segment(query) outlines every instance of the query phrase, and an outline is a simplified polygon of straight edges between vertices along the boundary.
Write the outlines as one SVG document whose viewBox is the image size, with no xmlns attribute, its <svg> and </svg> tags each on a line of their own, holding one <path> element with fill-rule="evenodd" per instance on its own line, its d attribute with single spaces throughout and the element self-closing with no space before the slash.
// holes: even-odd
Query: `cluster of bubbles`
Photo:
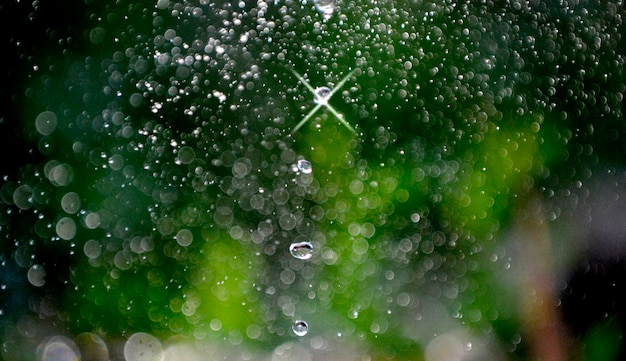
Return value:
<svg viewBox="0 0 626 361">
<path fill-rule="evenodd" d="M 296 307 L 316 313 L 340 335 L 366 341 L 390 333 L 396 341 L 420 332 L 411 326 L 427 316 L 424 298 L 441 299 L 461 322 L 487 324 L 501 316 L 491 305 L 480 310 L 471 292 L 481 288 L 471 275 L 491 270 L 479 265 L 494 242 L 508 199 L 535 188 L 554 198 L 560 187 L 571 201 L 583 186 L 602 152 L 621 139 L 622 102 L 625 89 L 621 76 L 626 59 L 620 48 L 623 10 L 614 4 L 596 4 L 589 9 L 564 2 L 549 8 L 545 2 L 475 3 L 459 4 L 447 1 L 409 1 L 402 7 L 392 0 L 343 2 L 200 1 L 196 3 L 159 0 L 147 7 L 119 3 L 89 17 L 93 28 L 84 34 L 95 55 L 80 59 L 70 56 L 72 40 L 50 30 L 46 35 L 68 48 L 58 58 L 21 57 L 35 62 L 27 95 L 41 106 L 29 121 L 34 150 L 45 159 L 22 167 L 18 178 L 2 180 L 2 242 L 0 292 L 8 299 L 0 314 L 12 314 L 25 299 L 18 282 L 23 279 L 35 290 L 28 303 L 41 319 L 62 318 L 76 330 L 93 329 L 114 332 L 140 326 L 188 334 L 200 340 L 216 336 L 238 346 L 245 336 L 259 342 L 276 342 L 290 330 L 279 321 L 288 317 L 293 335 L 305 336 L 309 324 L 296 316 Z M 338 108 L 363 131 L 354 137 L 321 112 L 296 134 L 289 133 L 311 101 L 309 92 L 300 92 L 289 68 L 304 69 L 314 85 L 336 83 L 347 69 L 355 69 L 356 83 L 336 94 Z M 126 360 L 158 359 L 163 349 L 152 335 L 134 333 L 123 348 Z M 78 358 L 79 352 L 65 339 L 51 339 L 40 348 L 45 358 Z M 442 344 L 451 338 L 461 354 L 460 337 L 452 336 L 431 344 L 430 355 L 444 354 Z M 315 87 L 313 103 L 327 105 L 331 87 Z M 510 257 L 505 249 L 497 249 L 491 258 L 495 268 L 506 265 Z M 577 124 L 588 116 L 603 120 L 597 127 Z M 68 98 L 60 102 L 50 94 L 60 93 Z M 220 306 L 235 311 L 219 313 Z M 57 295 L 60 302 L 46 302 Z"/>
</svg>

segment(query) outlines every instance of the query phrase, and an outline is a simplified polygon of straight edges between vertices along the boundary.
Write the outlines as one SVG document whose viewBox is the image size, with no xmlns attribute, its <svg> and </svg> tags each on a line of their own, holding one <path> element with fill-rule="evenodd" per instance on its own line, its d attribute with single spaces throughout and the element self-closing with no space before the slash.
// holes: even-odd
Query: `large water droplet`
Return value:
<svg viewBox="0 0 626 361">
<path fill-rule="evenodd" d="M 290 252 L 292 256 L 299 259 L 306 260 L 311 258 L 313 253 L 313 245 L 309 242 L 302 242 L 292 243 L 289 248 Z"/>
<path fill-rule="evenodd" d="M 44 345 L 40 345 L 37 352 L 41 352 L 39 359 L 44 360 L 71 361 L 80 359 L 80 352 L 73 341 L 62 336 L 54 336 Z"/>
<path fill-rule="evenodd" d="M 163 350 L 161 342 L 155 337 L 147 333 L 139 332 L 130 336 L 124 347 L 124 356 L 126 361 L 159 361 L 163 360 Z"/>
<path fill-rule="evenodd" d="M 323 86 L 319 87 L 314 90 L 314 101 L 316 104 L 327 105 L 331 95 L 332 91 L 329 87 Z"/>
<path fill-rule="evenodd" d="M 308 325 L 306 321 L 300 320 L 296 320 L 292 326 L 292 330 L 296 336 L 305 336 L 308 332 Z"/>
<path fill-rule="evenodd" d="M 312 173 L 312 163 L 306 160 L 302 159 L 297 161 L 297 170 L 305 174 L 308 174 Z"/>
<path fill-rule="evenodd" d="M 327 20 L 331 17 L 334 12 L 336 5 L 336 1 L 334 0 L 315 0 L 315 5 L 317 10 L 322 14 L 323 18 Z"/>
</svg>

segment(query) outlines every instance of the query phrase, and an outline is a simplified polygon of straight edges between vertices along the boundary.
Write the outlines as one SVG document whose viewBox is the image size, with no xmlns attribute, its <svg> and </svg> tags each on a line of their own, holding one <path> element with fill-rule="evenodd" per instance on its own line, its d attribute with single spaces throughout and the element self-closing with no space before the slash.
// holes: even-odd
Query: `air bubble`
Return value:
<svg viewBox="0 0 626 361">
<path fill-rule="evenodd" d="M 308 324 L 306 321 L 300 320 L 296 320 L 293 325 L 292 328 L 293 333 L 297 336 L 301 336 L 299 337 L 305 336 L 308 332 Z"/>
<path fill-rule="evenodd" d="M 311 258 L 313 254 L 313 245 L 309 242 L 299 242 L 290 244 L 289 250 L 292 256 L 298 259 L 306 260 Z"/>
</svg>

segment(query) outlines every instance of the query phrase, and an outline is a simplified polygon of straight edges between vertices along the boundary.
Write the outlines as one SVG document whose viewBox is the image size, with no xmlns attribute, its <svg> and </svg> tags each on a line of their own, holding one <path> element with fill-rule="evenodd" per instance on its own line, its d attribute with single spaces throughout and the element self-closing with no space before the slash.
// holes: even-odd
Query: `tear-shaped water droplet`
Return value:
<svg viewBox="0 0 626 361">
<path fill-rule="evenodd" d="M 314 93 L 314 101 L 316 104 L 327 105 L 332 91 L 329 87 L 323 86 L 315 88 Z"/>
<path fill-rule="evenodd" d="M 334 12 L 336 5 L 336 1 L 334 0 L 315 0 L 315 5 L 317 10 L 322 14 L 323 18 L 327 20 L 331 17 Z"/>
<path fill-rule="evenodd" d="M 308 325 L 306 321 L 300 320 L 296 320 L 292 326 L 292 330 L 296 336 L 305 336 L 308 332 Z"/>
<path fill-rule="evenodd" d="M 301 159 L 302 160 L 298 160 L 297 165 L 297 170 L 305 174 L 309 174 L 312 173 L 312 165 L 309 161 Z"/>
<path fill-rule="evenodd" d="M 294 257 L 299 259 L 306 260 L 311 258 L 313 253 L 313 245 L 309 242 L 305 241 L 303 242 L 292 243 L 289 248 L 290 252 Z"/>
</svg>

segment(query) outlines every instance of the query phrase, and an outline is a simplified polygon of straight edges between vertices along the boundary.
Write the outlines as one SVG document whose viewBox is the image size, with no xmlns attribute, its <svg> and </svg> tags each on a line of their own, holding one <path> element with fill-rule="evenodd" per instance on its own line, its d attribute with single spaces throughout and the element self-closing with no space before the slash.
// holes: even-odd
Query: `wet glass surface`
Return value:
<svg viewBox="0 0 626 361">
<path fill-rule="evenodd" d="M 0 358 L 4 360 L 382 360 L 570 360 L 623 358 L 625 243 L 624 217 L 626 128 L 623 112 L 625 52 L 622 2 L 595 1 L 487 1 L 464 3 L 445 1 L 170 1 L 100 2 L 87 0 L 56 2 L 7 2 L 0 5 L 4 66 L 0 112 L 0 147 L 4 155 L 0 170 Z"/>
</svg>

